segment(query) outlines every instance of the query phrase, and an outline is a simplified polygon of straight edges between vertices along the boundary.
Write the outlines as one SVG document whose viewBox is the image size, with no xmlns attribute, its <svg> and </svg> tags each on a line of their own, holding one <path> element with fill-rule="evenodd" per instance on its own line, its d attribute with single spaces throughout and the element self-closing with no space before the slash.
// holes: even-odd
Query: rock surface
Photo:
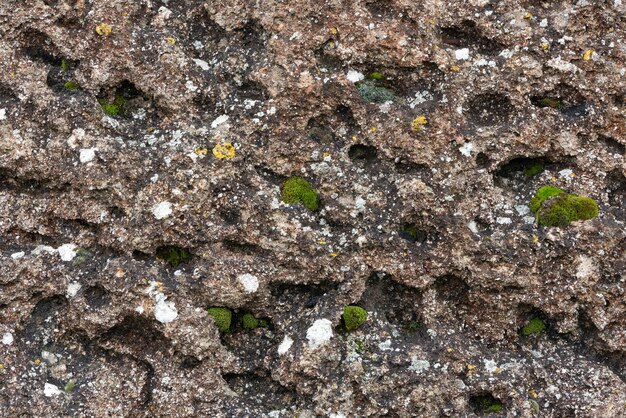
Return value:
<svg viewBox="0 0 626 418">
<path fill-rule="evenodd" d="M 594 2 L 387 0 L 321 1 L 3 0 L 0 11 L 0 416 L 75 417 L 418 417 L 463 416 L 626 417 L 626 87 L 625 3 L 621 0 Z M 556 229 L 537 226 L 527 202 L 545 184 L 597 200 L 600 217 Z M 291 175 L 304 178 L 319 192 L 320 210 L 281 203 L 280 185 Z M 363 306 L 370 313 L 364 326 L 348 334 L 340 321 L 344 305 Z M 220 335 L 207 307 L 228 307 L 234 311 L 232 331 Z M 154 256 L 163 248 L 185 249 L 191 256 L 181 262 Z M 267 321 L 268 326 L 244 331 L 240 317 L 247 312 Z M 546 329 L 530 336 L 521 331 L 531 318 L 540 318 Z M 544 167 L 538 174 L 524 175 L 527 165 Z"/>
</svg>

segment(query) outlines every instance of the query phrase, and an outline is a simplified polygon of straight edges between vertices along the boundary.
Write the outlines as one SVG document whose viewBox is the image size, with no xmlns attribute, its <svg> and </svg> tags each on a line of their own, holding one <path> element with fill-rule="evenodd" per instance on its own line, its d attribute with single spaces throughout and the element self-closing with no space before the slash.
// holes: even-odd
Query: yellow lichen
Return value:
<svg viewBox="0 0 626 418">
<path fill-rule="evenodd" d="M 106 23 L 101 23 L 100 25 L 96 26 L 95 30 L 98 35 L 105 36 L 109 36 L 112 32 L 112 27 Z"/>
<path fill-rule="evenodd" d="M 533 17 L 532 13 L 528 12 L 526 12 L 525 16 L 524 14 L 524 19 L 528 20 L 532 18 Z"/>
<path fill-rule="evenodd" d="M 173 45 L 177 44 L 176 43 L 176 39 L 175 39 L 171 37 L 167 37 L 169 38 L 165 38 L 165 41 L 170 44 Z"/>
<path fill-rule="evenodd" d="M 225 159 L 230 159 L 234 158 L 235 154 L 235 147 L 230 143 L 219 144 L 218 142 L 212 150 L 214 156 L 220 160 Z"/>
<path fill-rule="evenodd" d="M 595 51 L 592 49 L 587 49 L 583 54 L 583 60 L 589 60 L 593 57 L 592 56 Z"/>
<path fill-rule="evenodd" d="M 532 389 L 531 390 L 530 388 L 529 393 L 533 398 L 537 398 L 539 396 L 537 392 Z"/>
<path fill-rule="evenodd" d="M 426 125 L 428 122 L 426 117 L 422 115 L 416 117 L 413 121 L 411 125 L 411 127 L 413 131 L 418 132 L 422 130 L 424 125 Z"/>
<path fill-rule="evenodd" d="M 330 29 L 329 27 L 329 33 L 333 35 L 337 35 L 338 31 L 339 30 L 335 27 L 331 27 Z"/>
<path fill-rule="evenodd" d="M 377 131 L 377 128 L 376 127 L 372 127 L 368 130 L 373 133 Z"/>
<path fill-rule="evenodd" d="M 540 45 L 543 50 L 547 50 L 551 47 L 550 46 L 548 42 L 542 42 L 541 45 Z"/>
<path fill-rule="evenodd" d="M 450 67 L 450 70 L 454 72 L 457 72 L 461 70 L 461 67 L 457 65 L 454 65 Z"/>
<path fill-rule="evenodd" d="M 474 370 L 478 367 L 472 364 L 467 364 L 467 370 L 468 368 L 467 375 L 467 376 L 471 377 L 474 371 Z"/>
<path fill-rule="evenodd" d="M 195 149 L 195 154 L 199 156 L 204 156 L 208 154 L 208 150 L 207 148 L 199 147 Z"/>
</svg>

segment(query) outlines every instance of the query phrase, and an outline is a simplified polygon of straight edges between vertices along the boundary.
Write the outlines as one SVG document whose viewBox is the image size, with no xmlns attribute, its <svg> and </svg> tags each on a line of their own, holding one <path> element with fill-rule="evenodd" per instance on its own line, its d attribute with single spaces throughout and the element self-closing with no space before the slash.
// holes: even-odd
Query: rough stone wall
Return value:
<svg viewBox="0 0 626 418">
<path fill-rule="evenodd" d="M 71 417 L 468 417 L 626 417 L 626 106 L 625 4 L 620 0 L 595 1 L 281 0 L 1 0 L 0 13 L 0 416 Z M 548 184 L 597 200 L 599 217 L 560 228 L 538 226 L 527 204 L 538 188 Z M 320 210 L 281 203 L 281 184 L 294 174 L 308 180 L 319 194 Z M 358 304 L 370 313 L 364 325 L 348 334 L 340 317 L 347 304 Z M 220 334 L 208 307 L 228 307 L 235 313 L 231 330 Z M 370 103 L 359 94 L 367 83 L 383 85 L 394 101 Z M 191 256 L 175 267 L 156 255 L 172 247 Z M 246 330 L 240 325 L 245 312 L 267 321 L 267 327 Z M 532 317 L 544 321 L 545 331 L 528 336 L 521 331 Z M 103 110 L 121 95 L 125 101 L 119 112 Z M 533 176 L 523 174 L 530 164 L 545 168 Z"/>
</svg>

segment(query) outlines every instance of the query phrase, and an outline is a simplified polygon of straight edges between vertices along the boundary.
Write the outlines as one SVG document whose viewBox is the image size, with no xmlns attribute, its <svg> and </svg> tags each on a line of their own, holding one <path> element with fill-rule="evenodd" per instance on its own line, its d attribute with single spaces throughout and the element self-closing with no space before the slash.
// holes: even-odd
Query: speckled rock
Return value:
<svg viewBox="0 0 626 418">
<path fill-rule="evenodd" d="M 474 417 L 626 417 L 626 20 L 626 4 L 620 0 L 597 2 L 386 0 L 323 1 L 5 0 L 0 3 L 0 309 L 0 416 L 5 417 Z M 528 206 L 537 189 L 548 184 L 596 200 L 600 216 L 559 229 L 538 226 Z M 317 210 L 281 202 L 281 184 L 293 175 L 307 180 L 319 194 Z M 350 333 L 341 321 L 342 309 L 351 303 L 368 310 L 367 322 Z M 229 331 L 220 334 L 207 308 L 226 307 L 234 313 Z M 527 335 L 520 330 L 534 317 L 546 324 L 543 332 Z M 250 312 L 263 326 L 244 330 L 241 318 Z M 164 248 L 179 255 L 164 258 Z"/>
</svg>

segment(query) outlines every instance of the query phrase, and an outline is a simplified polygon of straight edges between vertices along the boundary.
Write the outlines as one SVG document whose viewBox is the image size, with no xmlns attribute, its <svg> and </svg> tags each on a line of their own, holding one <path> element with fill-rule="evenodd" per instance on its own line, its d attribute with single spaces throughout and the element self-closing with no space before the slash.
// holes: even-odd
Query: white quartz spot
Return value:
<svg viewBox="0 0 626 418">
<path fill-rule="evenodd" d="M 6 119 L 6 109 L 2 108 L 1 110 L 0 108 L 0 120 L 2 120 Z"/>
<path fill-rule="evenodd" d="M 75 258 L 77 254 L 75 250 L 76 250 L 77 246 L 74 244 L 62 244 L 57 250 L 59 254 L 62 261 L 71 261 Z"/>
<path fill-rule="evenodd" d="M 238 276 L 238 280 L 242 285 L 246 293 L 253 293 L 257 291 L 259 286 L 259 282 L 257 277 L 251 274 L 248 273 Z"/>
<path fill-rule="evenodd" d="M 152 207 L 152 212 L 155 218 L 160 220 L 161 219 L 167 218 L 172 212 L 172 203 L 171 203 L 167 201 L 164 201 L 157 204 Z"/>
<path fill-rule="evenodd" d="M 73 281 L 75 282 L 70 283 L 67 288 L 66 291 L 66 295 L 70 298 L 71 298 L 75 297 L 82 287 L 82 286 L 79 282 Z"/>
<path fill-rule="evenodd" d="M 332 338 L 333 334 L 331 321 L 327 319 L 317 319 L 313 324 L 307 331 L 306 337 L 310 348 L 316 348 Z"/>
<path fill-rule="evenodd" d="M 277 351 L 279 355 L 284 355 L 291 347 L 294 341 L 288 336 L 285 336 L 278 348 Z"/>
<path fill-rule="evenodd" d="M 10 345 L 13 343 L 14 339 L 13 335 L 9 332 L 8 332 L 4 334 L 2 338 L 2 344 L 5 345 Z"/>
<path fill-rule="evenodd" d="M 177 310 L 175 306 L 174 302 L 166 300 L 166 296 L 162 294 L 157 295 L 156 300 L 157 302 L 154 311 L 155 318 L 162 323 L 169 323 L 173 321 L 177 318 L 178 314 Z"/>
<path fill-rule="evenodd" d="M 214 128 L 215 128 L 221 124 L 226 123 L 224 122 L 228 121 L 229 117 L 228 115 L 222 115 L 218 117 L 211 123 L 211 127 Z"/>
<path fill-rule="evenodd" d="M 463 48 L 455 51 L 455 58 L 458 60 L 465 60 L 469 59 L 469 49 L 467 48 Z"/>
<path fill-rule="evenodd" d="M 459 150 L 464 156 L 469 157 L 471 156 L 471 151 L 473 150 L 474 146 L 471 142 L 468 142 L 463 145 L 463 146 L 459 148 Z"/>
<path fill-rule="evenodd" d="M 210 69 L 209 65 L 206 61 L 198 59 L 193 59 L 194 63 L 202 69 L 202 70 L 207 71 Z"/>
<path fill-rule="evenodd" d="M 360 72 L 353 70 L 349 70 L 347 74 L 347 79 L 353 83 L 356 83 L 364 79 L 364 74 L 363 74 Z"/>
<path fill-rule="evenodd" d="M 44 395 L 47 397 L 57 396 L 61 394 L 62 392 L 57 386 L 49 383 L 45 383 L 44 388 Z"/>
<path fill-rule="evenodd" d="M 95 154 L 96 148 L 89 148 L 85 149 L 80 149 L 80 153 L 79 158 L 80 162 L 84 164 L 90 162 L 95 159 Z"/>
<path fill-rule="evenodd" d="M 18 252 L 11 254 L 11 258 L 14 259 L 19 259 L 24 257 L 25 256 L 25 252 L 21 251 L 22 252 Z"/>
</svg>

